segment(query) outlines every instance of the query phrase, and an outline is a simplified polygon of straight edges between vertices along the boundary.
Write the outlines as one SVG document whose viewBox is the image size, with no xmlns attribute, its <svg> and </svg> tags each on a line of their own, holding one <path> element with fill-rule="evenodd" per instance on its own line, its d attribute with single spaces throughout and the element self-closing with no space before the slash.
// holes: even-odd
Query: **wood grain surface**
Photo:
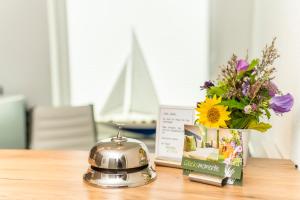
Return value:
<svg viewBox="0 0 300 200">
<path fill-rule="evenodd" d="M 136 188 L 114 189 L 105 189 L 95 188 L 86 184 L 82 180 L 82 176 L 88 167 L 87 158 L 89 152 L 79 151 L 44 151 L 22 150 L 0 150 L 0 199 L 37 199 L 42 200 L 78 199 L 82 200 L 89 199 L 113 199 L 111 200 L 132 199 L 142 200 L 151 199 L 159 200 L 168 199 L 172 200 L 181 199 L 260 199 L 300 199 L 300 172 L 295 169 L 292 162 L 288 160 L 258 159 L 250 158 L 247 166 L 244 171 L 244 186 L 232 186 L 228 185 L 222 188 L 189 181 L 182 173 L 180 169 L 161 167 L 156 167 L 158 177 L 156 181 L 145 186 Z"/>
</svg>

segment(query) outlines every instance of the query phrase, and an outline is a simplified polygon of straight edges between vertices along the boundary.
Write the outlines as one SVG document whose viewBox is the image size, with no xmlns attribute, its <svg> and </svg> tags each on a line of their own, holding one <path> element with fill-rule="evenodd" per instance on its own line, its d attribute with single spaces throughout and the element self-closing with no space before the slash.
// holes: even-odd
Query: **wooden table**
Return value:
<svg viewBox="0 0 300 200">
<path fill-rule="evenodd" d="M 244 173 L 244 186 L 226 186 L 222 188 L 189 181 L 186 177 L 183 176 L 181 170 L 164 167 L 157 167 L 158 177 L 156 181 L 148 185 L 136 188 L 116 189 L 105 189 L 95 188 L 86 184 L 82 180 L 82 176 L 88 166 L 87 160 L 88 152 L 78 151 L 43 151 L 21 150 L 0 150 L 0 199 L 35 199 L 44 200 L 49 199 L 53 200 L 70 199 L 111 199 L 115 200 L 124 199 L 136 199 L 140 200 L 149 199 L 168 199 L 172 200 L 179 199 L 257 199 L 300 199 L 300 172 L 295 169 L 291 161 L 287 160 L 257 159 L 250 159 Z"/>
</svg>

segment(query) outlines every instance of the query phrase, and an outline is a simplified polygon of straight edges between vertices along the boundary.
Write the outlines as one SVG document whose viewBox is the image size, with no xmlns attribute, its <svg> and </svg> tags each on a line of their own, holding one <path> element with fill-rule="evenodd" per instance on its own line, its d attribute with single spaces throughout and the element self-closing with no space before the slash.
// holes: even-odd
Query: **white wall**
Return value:
<svg viewBox="0 0 300 200">
<path fill-rule="evenodd" d="M 300 151 L 294 151 L 300 144 L 299 136 L 300 131 L 299 112 L 299 107 L 297 100 L 300 96 L 300 91 L 297 83 L 299 79 L 299 73 L 300 59 L 299 55 L 300 51 L 300 26 L 299 28 L 300 20 L 300 2 L 295 0 L 268 0 L 260 1 L 256 0 L 255 3 L 253 34 L 253 54 L 260 55 L 260 50 L 266 42 L 270 42 L 273 37 L 277 36 L 277 45 L 280 55 L 280 57 L 276 63 L 277 72 L 275 81 L 281 90 L 286 93 L 289 92 L 295 97 L 295 103 L 292 112 L 279 116 L 273 117 L 272 122 L 273 127 L 267 136 L 262 136 L 261 140 L 269 143 L 273 142 L 278 154 L 273 156 L 279 158 L 296 158 L 298 153 L 298 160 L 300 160 Z"/>
<path fill-rule="evenodd" d="M 69 0 L 68 4 L 69 34 L 72 103 L 79 104 L 93 101 L 98 111 L 102 107 L 111 90 L 114 83 L 129 52 L 131 31 L 131 26 L 134 28 L 150 71 L 161 104 L 194 105 L 200 97 L 199 87 L 207 77 L 208 19 L 208 2 L 195 0 L 186 1 L 182 0 L 100 0 L 91 1 Z"/>
<path fill-rule="evenodd" d="M 51 95 L 50 76 L 48 44 L 47 5 L 46 0 L 2 0 L 0 3 L 0 83 L 4 88 L 5 94 L 22 94 L 27 97 L 29 105 L 42 104 L 51 104 Z"/>
<path fill-rule="evenodd" d="M 253 8 L 253 4 L 252 0 L 242 0 L 244 1 L 236 0 L 210 0 L 210 50 L 209 54 L 210 58 L 210 75 L 212 79 L 216 79 L 219 68 L 218 67 L 226 63 L 234 53 L 238 56 L 243 57 L 246 55 L 247 49 L 251 49 L 252 28 Z"/>
</svg>

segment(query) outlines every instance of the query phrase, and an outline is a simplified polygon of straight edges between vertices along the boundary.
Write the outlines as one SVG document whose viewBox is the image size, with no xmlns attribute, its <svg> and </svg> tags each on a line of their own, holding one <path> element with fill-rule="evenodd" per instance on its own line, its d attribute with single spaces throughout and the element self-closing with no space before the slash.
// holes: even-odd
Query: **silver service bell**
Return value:
<svg viewBox="0 0 300 200">
<path fill-rule="evenodd" d="M 95 145 L 90 151 L 88 162 L 89 162 L 90 166 L 86 173 L 85 173 L 83 177 L 84 181 L 94 186 L 108 188 L 131 187 L 135 187 L 144 185 L 154 181 L 156 177 L 156 173 L 152 165 L 151 166 L 148 150 L 145 144 L 135 139 L 132 139 L 121 136 L 121 125 L 118 125 L 118 133 L 116 137 L 106 139 L 102 140 Z"/>
</svg>

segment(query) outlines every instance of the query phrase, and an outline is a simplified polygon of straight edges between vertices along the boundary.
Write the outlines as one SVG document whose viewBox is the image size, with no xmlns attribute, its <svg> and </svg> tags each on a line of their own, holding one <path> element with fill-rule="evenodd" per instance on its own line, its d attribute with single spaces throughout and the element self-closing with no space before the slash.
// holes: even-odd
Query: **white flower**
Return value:
<svg viewBox="0 0 300 200">
<path fill-rule="evenodd" d="M 251 113 L 252 109 L 251 105 L 248 105 L 244 107 L 244 112 L 247 114 Z"/>
</svg>

